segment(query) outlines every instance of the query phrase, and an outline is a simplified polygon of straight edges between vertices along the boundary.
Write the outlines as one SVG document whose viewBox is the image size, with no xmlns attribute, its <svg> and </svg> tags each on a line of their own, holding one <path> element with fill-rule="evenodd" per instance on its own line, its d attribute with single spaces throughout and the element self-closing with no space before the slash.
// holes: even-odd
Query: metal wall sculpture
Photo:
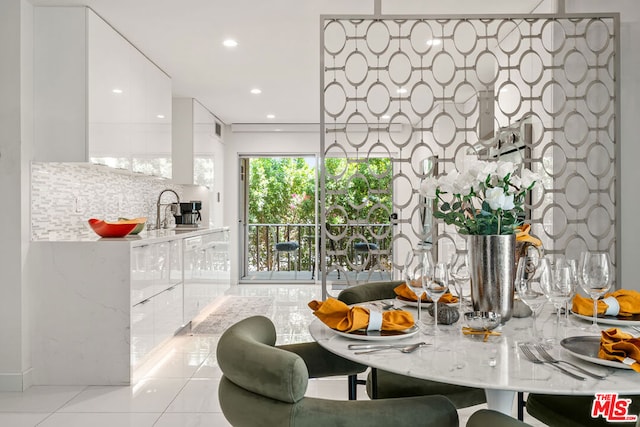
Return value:
<svg viewBox="0 0 640 427">
<path fill-rule="evenodd" d="M 379 188 L 374 181 L 366 183 L 373 194 L 369 200 L 351 202 L 357 214 L 345 219 L 345 226 L 360 229 L 346 240 L 343 230 L 332 232 L 331 227 L 323 229 L 321 252 L 324 290 L 328 272 L 363 265 L 351 258 L 353 244 L 373 241 L 380 243 L 378 257 L 386 259 L 388 267 L 399 270 L 405 251 L 418 245 L 433 245 L 434 256 L 445 256 L 445 251 L 465 252 L 465 242 L 454 230 L 430 220 L 429 207 L 418 193 L 420 181 L 431 174 L 446 173 L 470 155 L 492 158 L 504 157 L 521 162 L 544 177 L 528 204 L 533 233 L 542 239 L 547 253 L 577 257 L 581 250 L 607 251 L 616 265 L 618 194 L 617 173 L 618 99 L 618 15 L 432 17 L 383 15 L 373 17 L 323 16 L 321 34 L 321 140 L 322 166 L 330 159 L 342 158 L 345 164 L 361 164 L 378 157 L 389 157 L 392 165 L 385 173 L 392 177 L 388 188 Z M 328 174 L 325 166 L 321 176 L 321 223 L 345 210 L 336 203 L 336 190 L 327 191 L 327 182 L 337 179 L 358 180 L 363 176 L 345 177 L 334 171 Z M 387 209 L 374 203 L 381 191 L 393 195 L 389 227 L 373 227 L 367 220 L 372 209 Z"/>
</svg>

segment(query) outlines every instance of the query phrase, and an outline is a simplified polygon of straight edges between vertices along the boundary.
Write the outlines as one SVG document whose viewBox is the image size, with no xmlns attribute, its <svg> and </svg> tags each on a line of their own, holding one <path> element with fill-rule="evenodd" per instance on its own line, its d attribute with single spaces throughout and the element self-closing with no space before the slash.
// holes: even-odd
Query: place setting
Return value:
<svg viewBox="0 0 640 427">
<path fill-rule="evenodd" d="M 419 333 L 419 329 L 415 323 L 413 316 L 410 312 L 402 310 L 392 310 L 380 311 L 380 307 L 373 302 L 350 306 L 334 298 L 329 298 L 324 301 L 311 301 L 308 305 L 313 311 L 315 316 L 329 329 L 337 335 L 350 339 L 372 341 L 383 341 L 409 338 Z"/>
<path fill-rule="evenodd" d="M 520 259 L 516 275 L 515 286 L 518 296 L 532 311 L 532 332 L 530 338 L 517 346 L 526 358 L 534 363 L 551 365 L 577 380 L 585 380 L 585 376 L 600 379 L 605 378 L 570 362 L 554 358 L 550 353 L 557 345 L 573 357 L 594 364 L 611 368 L 640 370 L 640 340 L 637 336 L 640 328 L 637 321 L 640 316 L 640 292 L 622 289 L 607 294 L 611 286 L 609 274 L 610 262 L 608 254 L 583 252 L 579 261 L 559 258 L 552 264 L 548 258 L 541 258 L 534 261 L 526 257 Z M 536 315 L 547 300 L 553 304 L 556 314 L 555 331 L 552 337 L 539 336 L 536 324 Z M 588 326 L 583 324 L 578 328 L 589 334 L 565 337 L 561 332 L 562 314 L 567 316 L 569 312 L 578 319 L 591 322 Z M 578 284 L 590 298 L 580 295 L 577 288 Z M 630 328 L 636 335 L 625 332 L 620 327 Z M 603 330 L 599 324 L 616 326 Z M 568 319 L 564 320 L 564 329 L 569 327 Z"/>
</svg>

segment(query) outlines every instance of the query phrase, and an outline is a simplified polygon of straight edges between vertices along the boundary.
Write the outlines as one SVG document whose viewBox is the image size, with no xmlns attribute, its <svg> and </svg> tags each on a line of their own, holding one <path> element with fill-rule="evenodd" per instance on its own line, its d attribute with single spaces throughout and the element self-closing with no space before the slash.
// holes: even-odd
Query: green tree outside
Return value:
<svg viewBox="0 0 640 427">
<path fill-rule="evenodd" d="M 297 240 L 301 245 L 301 251 L 309 250 L 301 240 L 305 236 L 314 235 L 315 222 L 315 188 L 316 170 L 308 159 L 292 157 L 272 158 L 250 158 L 249 167 L 249 262 L 251 270 L 267 270 L 274 267 L 273 245 L 278 241 Z M 392 176 L 390 158 L 374 158 L 364 162 L 337 158 L 327 158 L 325 161 L 327 205 L 334 205 L 342 207 L 347 216 L 333 212 L 327 212 L 327 222 L 332 225 L 343 225 L 348 221 L 359 219 L 376 224 L 388 224 L 392 206 L 391 184 Z M 310 254 L 301 252 L 298 266 L 302 270 L 311 268 L 309 264 Z M 253 224 L 289 224 L 293 226 L 278 226 L 258 227 Z"/>
</svg>

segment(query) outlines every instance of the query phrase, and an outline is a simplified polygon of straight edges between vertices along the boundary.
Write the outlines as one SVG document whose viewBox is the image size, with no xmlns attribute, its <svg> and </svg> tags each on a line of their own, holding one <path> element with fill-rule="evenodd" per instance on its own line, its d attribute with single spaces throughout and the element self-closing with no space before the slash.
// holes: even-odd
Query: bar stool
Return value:
<svg viewBox="0 0 640 427">
<path fill-rule="evenodd" d="M 280 269 L 280 253 L 287 253 L 287 264 L 290 264 L 291 258 L 293 252 L 294 264 L 294 279 L 297 279 L 297 269 L 295 268 L 295 264 L 296 260 L 295 253 L 299 248 L 299 243 L 296 241 L 288 241 L 284 242 L 280 242 L 275 244 L 276 258 L 276 264 L 279 271 Z M 271 280 L 275 267 L 271 271 L 270 278 Z"/>
</svg>

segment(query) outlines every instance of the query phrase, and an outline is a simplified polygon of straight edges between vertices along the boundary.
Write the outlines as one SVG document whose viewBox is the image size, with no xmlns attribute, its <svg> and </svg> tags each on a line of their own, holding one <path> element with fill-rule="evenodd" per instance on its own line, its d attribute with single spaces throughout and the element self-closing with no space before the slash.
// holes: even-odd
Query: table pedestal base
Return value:
<svg viewBox="0 0 640 427">
<path fill-rule="evenodd" d="M 505 414 L 511 416 L 512 414 L 513 404 L 516 393 L 515 391 L 503 390 L 489 389 L 485 389 L 485 394 L 486 396 L 488 409 L 491 409 Z"/>
</svg>

